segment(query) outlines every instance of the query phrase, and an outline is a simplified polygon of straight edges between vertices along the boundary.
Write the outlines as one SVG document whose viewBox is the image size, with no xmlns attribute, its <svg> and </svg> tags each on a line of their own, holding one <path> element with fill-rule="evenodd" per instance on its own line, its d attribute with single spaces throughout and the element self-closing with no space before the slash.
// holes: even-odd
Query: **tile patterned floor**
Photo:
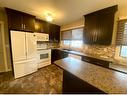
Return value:
<svg viewBox="0 0 127 95">
<path fill-rule="evenodd" d="M 62 81 L 63 70 L 62 70 L 55 65 L 51 65 L 40 69 L 36 72 L 27 76 L 17 79 L 14 79 L 12 72 L 4 73 L 5 74 L 0 74 L 0 93 L 28 93 L 40 94 L 42 93 L 46 94 L 53 93 L 61 93 L 62 91 Z"/>
</svg>

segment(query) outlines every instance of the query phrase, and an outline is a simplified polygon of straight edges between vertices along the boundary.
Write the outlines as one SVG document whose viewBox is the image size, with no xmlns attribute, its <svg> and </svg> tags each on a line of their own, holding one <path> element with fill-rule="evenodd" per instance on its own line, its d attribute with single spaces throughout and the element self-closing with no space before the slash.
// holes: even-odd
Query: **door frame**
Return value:
<svg viewBox="0 0 127 95">
<path fill-rule="evenodd" d="M 7 58 L 6 51 L 6 47 L 5 40 L 4 27 L 4 22 L 2 21 L 0 21 L 1 26 L 1 30 L 2 40 L 3 51 L 4 59 L 5 70 L 3 71 L 7 72 L 8 70 L 7 60 L 6 56 Z"/>
</svg>

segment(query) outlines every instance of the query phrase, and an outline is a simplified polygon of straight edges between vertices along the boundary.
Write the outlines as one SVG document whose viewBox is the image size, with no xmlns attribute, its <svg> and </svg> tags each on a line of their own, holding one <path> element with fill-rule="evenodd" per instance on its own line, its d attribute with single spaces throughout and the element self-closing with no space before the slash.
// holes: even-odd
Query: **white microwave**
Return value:
<svg viewBox="0 0 127 95">
<path fill-rule="evenodd" d="M 49 41 L 49 34 L 41 33 L 35 33 L 35 35 L 37 39 L 37 41 Z"/>
</svg>

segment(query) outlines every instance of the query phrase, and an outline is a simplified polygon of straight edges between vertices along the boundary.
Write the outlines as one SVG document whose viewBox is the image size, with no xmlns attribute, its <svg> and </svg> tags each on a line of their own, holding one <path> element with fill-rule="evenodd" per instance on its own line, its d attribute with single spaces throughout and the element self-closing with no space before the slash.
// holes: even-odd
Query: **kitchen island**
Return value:
<svg viewBox="0 0 127 95">
<path fill-rule="evenodd" d="M 86 62 L 76 59 L 69 57 L 62 59 L 54 62 L 55 64 L 64 70 L 63 81 L 63 93 L 118 93 L 116 94 L 123 93 L 127 93 L 127 74 L 126 74 L 112 70 L 107 68 L 103 68 L 103 67 L 92 64 L 90 64 Z"/>
</svg>

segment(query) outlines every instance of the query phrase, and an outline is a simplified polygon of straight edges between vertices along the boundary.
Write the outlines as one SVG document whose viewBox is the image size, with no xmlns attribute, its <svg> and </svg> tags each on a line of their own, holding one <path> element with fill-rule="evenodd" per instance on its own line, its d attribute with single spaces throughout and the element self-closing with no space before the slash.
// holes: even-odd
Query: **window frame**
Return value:
<svg viewBox="0 0 127 95">
<path fill-rule="evenodd" d="M 119 56 L 123 58 L 127 58 L 127 57 L 125 57 L 121 55 L 122 47 L 123 46 L 127 46 L 127 45 L 121 45 L 120 48 Z"/>
<path fill-rule="evenodd" d="M 118 63 L 127 63 L 127 58 L 125 57 L 121 57 L 120 55 L 121 49 L 121 45 L 117 46 L 116 45 L 115 55 L 114 59 L 118 61 L 120 62 Z"/>
</svg>

